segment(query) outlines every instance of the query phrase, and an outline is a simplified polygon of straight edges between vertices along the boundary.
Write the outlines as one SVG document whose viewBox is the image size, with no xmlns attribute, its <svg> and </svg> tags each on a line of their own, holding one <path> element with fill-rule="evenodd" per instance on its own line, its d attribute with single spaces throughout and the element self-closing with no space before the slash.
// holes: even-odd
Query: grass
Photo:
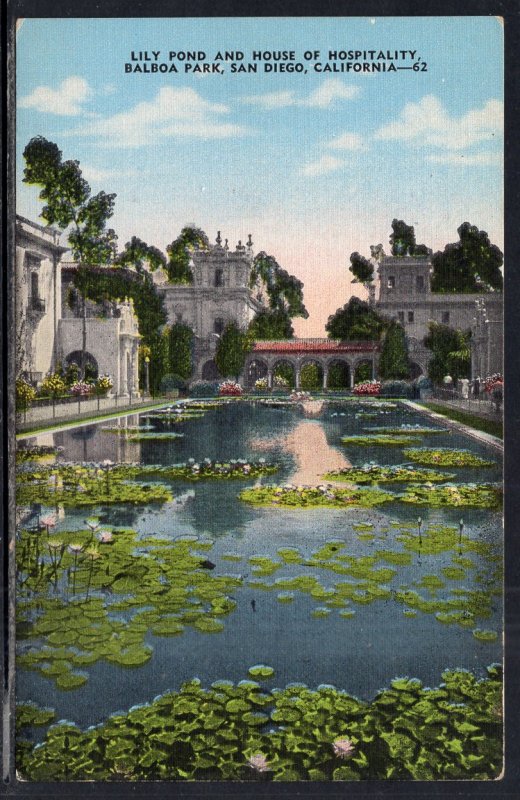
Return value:
<svg viewBox="0 0 520 800">
<path fill-rule="evenodd" d="M 443 415 L 450 419 L 464 424 L 475 429 L 489 434 L 501 439 L 503 439 L 503 424 L 502 420 L 493 420 L 485 418 L 469 412 L 456 409 L 443 405 L 428 402 L 424 402 L 420 404 L 430 410 Z"/>
</svg>

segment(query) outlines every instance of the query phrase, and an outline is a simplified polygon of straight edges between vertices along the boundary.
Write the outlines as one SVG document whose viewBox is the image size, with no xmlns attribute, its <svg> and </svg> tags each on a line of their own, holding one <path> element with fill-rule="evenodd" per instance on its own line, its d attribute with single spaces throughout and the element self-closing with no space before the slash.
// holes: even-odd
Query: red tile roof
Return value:
<svg viewBox="0 0 520 800">
<path fill-rule="evenodd" d="M 256 341 L 253 348 L 253 352 L 294 353 L 338 353 L 371 352 L 379 350 L 379 342 L 374 341 L 362 342 L 344 342 L 336 340 L 321 338 L 313 339 L 298 339 L 286 340 Z"/>
</svg>

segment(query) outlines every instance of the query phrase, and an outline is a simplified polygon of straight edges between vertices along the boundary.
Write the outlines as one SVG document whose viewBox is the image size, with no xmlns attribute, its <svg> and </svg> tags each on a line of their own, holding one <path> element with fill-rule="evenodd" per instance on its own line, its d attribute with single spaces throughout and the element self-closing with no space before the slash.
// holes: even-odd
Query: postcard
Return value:
<svg viewBox="0 0 520 800">
<path fill-rule="evenodd" d="M 503 20 L 492 16 L 447 17 L 71 18 L 20 18 L 16 33 L 16 257 L 12 265 L 16 410 L 16 516 L 11 539 L 16 606 L 12 773 L 19 784 L 183 782 L 303 782 L 426 781 L 493 782 L 504 776 L 502 455 L 503 357 Z"/>
</svg>

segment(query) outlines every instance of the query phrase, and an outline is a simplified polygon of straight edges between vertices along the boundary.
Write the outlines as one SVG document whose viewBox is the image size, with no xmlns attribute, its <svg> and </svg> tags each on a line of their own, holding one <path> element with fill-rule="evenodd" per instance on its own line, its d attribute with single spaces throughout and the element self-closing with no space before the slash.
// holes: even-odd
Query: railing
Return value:
<svg viewBox="0 0 520 800">
<path fill-rule="evenodd" d="M 492 414 L 500 414 L 500 407 L 490 398 L 488 394 L 482 391 L 475 393 L 470 385 L 469 390 L 467 395 L 463 394 L 460 390 L 455 387 L 451 388 L 435 387 L 432 391 L 432 399 L 436 399 L 456 405 L 458 407 L 479 413 Z"/>
<path fill-rule="evenodd" d="M 25 427 L 34 424 L 43 423 L 53 420 L 59 420 L 104 411 L 108 412 L 120 408 L 148 403 L 154 400 L 152 396 L 132 392 L 125 394 L 72 396 L 63 396 L 43 398 L 37 398 L 28 409 L 19 411 L 16 416 L 18 425 Z"/>
</svg>

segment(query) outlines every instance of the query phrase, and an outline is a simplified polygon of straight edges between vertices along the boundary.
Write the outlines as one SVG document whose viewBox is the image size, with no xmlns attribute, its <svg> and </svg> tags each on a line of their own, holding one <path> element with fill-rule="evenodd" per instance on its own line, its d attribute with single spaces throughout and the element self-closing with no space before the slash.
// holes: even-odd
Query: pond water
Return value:
<svg viewBox="0 0 520 800">
<path fill-rule="evenodd" d="M 209 480 L 197 482 L 166 481 L 173 491 L 174 501 L 148 507 L 116 505 L 64 510 L 52 534 L 85 529 L 85 518 L 96 514 L 106 529 L 133 528 L 142 539 L 152 535 L 165 539 L 193 538 L 193 552 L 202 541 L 201 554 L 215 565 L 210 577 L 233 574 L 238 579 L 229 595 L 237 607 L 222 618 L 223 630 L 214 635 L 186 626 L 182 635 L 167 637 L 146 632 L 144 642 L 153 648 L 152 658 L 140 668 L 126 668 L 101 661 L 80 668 L 89 680 L 74 691 L 61 691 L 52 679 L 32 670 L 18 669 L 16 698 L 55 708 L 58 715 L 84 726 L 99 723 L 112 713 L 145 702 L 195 676 L 207 687 L 216 679 L 242 680 L 252 665 L 263 663 L 275 668 L 274 686 L 298 681 L 313 686 L 327 682 L 367 700 L 396 676 L 418 677 L 427 685 L 437 685 L 444 668 L 466 668 L 483 675 L 488 664 L 501 659 L 502 606 L 497 573 L 501 560 L 501 513 L 485 509 L 431 508 L 397 502 L 372 508 L 291 509 L 252 507 L 238 499 L 239 491 L 257 481 Z M 402 446 L 362 446 L 341 444 L 341 437 L 377 426 L 427 425 L 443 432 L 421 436 L 413 446 L 462 448 L 496 463 L 491 467 L 445 469 L 461 482 L 500 482 L 500 455 L 485 444 L 431 422 L 428 417 L 400 406 L 378 408 L 353 402 L 325 405 L 319 418 L 305 417 L 301 409 L 234 402 L 207 409 L 202 416 L 175 425 L 144 414 L 34 438 L 29 443 L 61 446 L 60 461 L 98 462 L 108 458 L 116 462 L 170 465 L 195 460 L 265 459 L 280 465 L 279 473 L 258 479 L 262 483 L 317 485 L 326 471 L 365 464 L 395 465 L 405 463 Z M 373 568 L 394 570 L 386 576 L 381 597 L 334 604 L 342 590 L 340 584 L 354 581 L 351 575 L 343 574 L 334 549 L 325 558 L 312 556 L 329 543 L 344 557 L 374 557 Z M 485 593 L 487 615 L 468 627 L 442 623 L 433 613 L 411 608 L 397 596 L 408 589 L 429 600 L 449 599 L 468 592 Z M 417 542 L 417 517 L 426 540 L 429 526 L 458 526 L 462 517 L 464 540 L 483 545 L 484 549 L 448 547 L 434 554 Z M 147 433 L 175 431 L 183 436 L 134 440 L 107 429 L 117 427 L 153 426 Z M 287 588 L 287 580 L 300 576 L 316 577 L 315 593 Z M 249 558 L 261 555 L 280 565 L 265 574 Z M 277 552 L 282 548 L 298 548 L 301 563 L 286 563 Z M 472 634 L 475 627 L 499 632 L 496 641 L 481 641 Z M 431 575 L 442 578 L 442 585 L 430 592 L 421 581 Z M 391 553 L 406 554 L 400 563 L 392 563 Z M 20 641 L 21 653 L 36 642 Z"/>
</svg>

